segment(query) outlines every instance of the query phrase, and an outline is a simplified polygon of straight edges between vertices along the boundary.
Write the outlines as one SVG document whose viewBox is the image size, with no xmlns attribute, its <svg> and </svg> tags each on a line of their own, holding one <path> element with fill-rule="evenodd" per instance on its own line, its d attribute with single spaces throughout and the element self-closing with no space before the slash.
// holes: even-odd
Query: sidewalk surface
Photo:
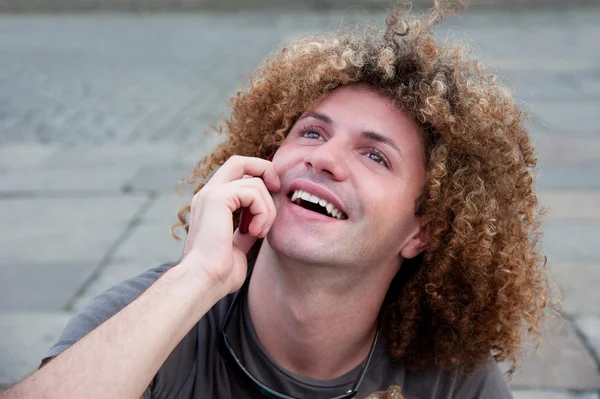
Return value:
<svg viewBox="0 0 600 399">
<path fill-rule="evenodd" d="M 160 14 L 0 15 L 0 261 L 0 384 L 7 385 L 32 371 L 72 315 L 100 291 L 156 265 L 178 259 L 181 246 L 167 233 L 179 206 L 190 201 L 189 190 L 177 198 L 172 187 L 218 140 L 204 135 L 204 129 L 225 113 L 224 103 L 265 56 L 283 41 L 306 32 L 336 29 L 341 20 L 382 19 L 382 14 L 349 11 L 345 13 L 270 13 Z M 439 33 L 472 40 L 488 64 L 509 80 L 523 107 L 533 113 L 530 125 L 539 155 L 540 173 L 536 183 L 543 202 L 549 209 L 543 244 L 555 280 L 562 289 L 564 321 L 547 324 L 547 338 L 536 355 L 527 354 L 521 370 L 512 381 L 516 399 L 600 398 L 600 139 L 600 8 L 563 11 L 467 12 L 444 23 Z"/>
</svg>

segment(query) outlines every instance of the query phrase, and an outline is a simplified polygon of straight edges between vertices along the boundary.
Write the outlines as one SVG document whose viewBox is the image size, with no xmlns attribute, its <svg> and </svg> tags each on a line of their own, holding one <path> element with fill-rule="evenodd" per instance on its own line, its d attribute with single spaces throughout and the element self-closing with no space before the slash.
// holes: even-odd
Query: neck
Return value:
<svg viewBox="0 0 600 399">
<path fill-rule="evenodd" d="M 268 353 L 279 365 L 296 374 L 324 380 L 338 377 L 350 371 L 363 362 L 369 353 L 377 328 L 377 318 L 391 280 L 398 266 L 358 268 L 364 270 L 368 269 L 369 273 L 362 274 L 351 270 L 340 270 L 340 266 L 312 265 L 300 263 L 275 253 L 265 240 L 255 264 L 250 283 L 248 295 L 249 311 L 259 340 Z M 378 275 L 372 271 L 382 270 Z"/>
</svg>

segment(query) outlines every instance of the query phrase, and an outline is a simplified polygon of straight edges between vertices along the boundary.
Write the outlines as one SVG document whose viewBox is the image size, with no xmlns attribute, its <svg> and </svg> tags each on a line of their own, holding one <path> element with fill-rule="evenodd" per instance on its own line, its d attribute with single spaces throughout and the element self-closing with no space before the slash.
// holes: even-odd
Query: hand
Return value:
<svg viewBox="0 0 600 399">
<path fill-rule="evenodd" d="M 192 199 L 188 236 L 180 264 L 199 269 L 207 274 L 208 278 L 216 284 L 223 284 L 228 293 L 234 292 L 240 288 L 244 281 L 247 271 L 246 254 L 258 238 L 265 237 L 274 221 L 277 213 L 269 191 L 275 192 L 280 189 L 280 181 L 273 164 L 269 161 L 257 158 L 233 156 L 219 168 L 210 180 Z M 248 207 L 253 216 L 248 234 L 241 234 L 238 229 L 233 233 L 233 212 L 241 207 Z"/>
</svg>

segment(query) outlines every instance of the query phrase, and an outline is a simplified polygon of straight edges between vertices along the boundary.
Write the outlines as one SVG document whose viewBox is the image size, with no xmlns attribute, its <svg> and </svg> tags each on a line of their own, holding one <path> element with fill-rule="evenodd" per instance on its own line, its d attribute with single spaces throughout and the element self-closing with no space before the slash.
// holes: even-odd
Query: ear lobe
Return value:
<svg viewBox="0 0 600 399">
<path fill-rule="evenodd" d="M 418 255 L 426 249 L 428 245 L 430 240 L 430 236 L 431 222 L 429 217 L 425 216 L 420 220 L 418 231 L 416 231 L 411 238 L 402 249 L 400 253 L 404 259 L 408 259 L 413 258 Z"/>
</svg>

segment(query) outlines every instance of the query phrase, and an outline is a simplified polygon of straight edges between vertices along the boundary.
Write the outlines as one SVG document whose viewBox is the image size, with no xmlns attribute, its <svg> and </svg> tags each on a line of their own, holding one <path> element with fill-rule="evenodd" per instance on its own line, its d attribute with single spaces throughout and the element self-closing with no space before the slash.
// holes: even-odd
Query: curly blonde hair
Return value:
<svg viewBox="0 0 600 399">
<path fill-rule="evenodd" d="M 383 329 L 391 356 L 401 357 L 410 371 L 434 365 L 446 371 L 459 367 L 470 373 L 492 355 L 496 361 L 512 361 L 509 376 L 516 368 L 524 329 L 536 334 L 549 297 L 545 260 L 538 250 L 539 229 L 543 213 L 532 187 L 536 156 L 524 124 L 524 116 L 507 90 L 496 83 L 495 77 L 484 69 L 463 43 L 437 41 L 432 30 L 445 16 L 458 10 L 440 6 L 436 0 L 434 8 L 417 17 L 400 8 L 394 9 L 386 19 L 386 29 L 342 30 L 331 34 L 302 37 L 284 47 L 261 65 L 251 78 L 249 86 L 230 99 L 231 114 L 216 130 L 228 132 L 226 140 L 196 166 L 191 176 L 197 193 L 212 172 L 234 154 L 264 158 L 279 146 L 300 115 L 313 107 L 331 91 L 343 85 L 362 84 L 383 94 L 412 116 L 421 126 L 428 178 L 421 196 L 415 200 L 415 214 L 431 216 L 430 245 L 422 255 L 405 261 L 390 288 L 382 309 Z M 187 232 L 190 206 L 179 210 L 179 222 L 171 228 L 183 226 Z M 254 250 L 249 255 L 249 261 L 257 256 Z"/>
</svg>

